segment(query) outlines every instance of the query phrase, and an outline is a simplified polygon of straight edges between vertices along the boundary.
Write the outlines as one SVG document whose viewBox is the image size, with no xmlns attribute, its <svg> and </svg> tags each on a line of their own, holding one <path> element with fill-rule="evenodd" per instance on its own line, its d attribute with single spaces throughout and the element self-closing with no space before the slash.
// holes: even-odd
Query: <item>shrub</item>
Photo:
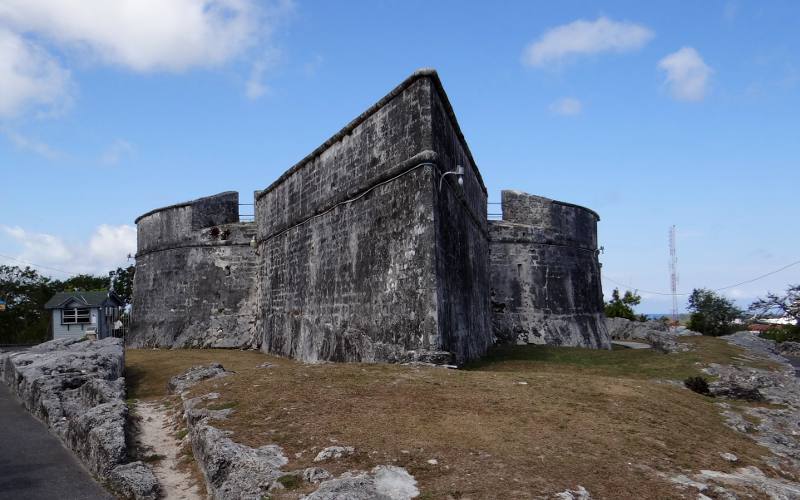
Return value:
<svg viewBox="0 0 800 500">
<path fill-rule="evenodd" d="M 709 386 L 707 381 L 704 377 L 696 376 L 692 376 L 685 379 L 684 384 L 686 387 L 696 393 L 708 396 L 710 393 Z"/>
<path fill-rule="evenodd" d="M 634 292 L 626 291 L 624 295 L 620 296 L 619 289 L 615 288 L 612 293 L 612 300 L 604 304 L 604 311 L 607 318 L 618 317 L 627 319 L 632 321 L 643 320 L 636 316 L 633 310 L 633 306 L 638 305 L 642 298 Z"/>
<path fill-rule="evenodd" d="M 760 337 L 772 340 L 779 343 L 787 341 L 800 342 L 800 326 L 796 325 L 781 325 L 763 332 L 761 332 Z"/>
<path fill-rule="evenodd" d="M 687 326 L 691 330 L 699 332 L 704 335 L 717 336 L 726 335 L 734 332 L 738 328 L 732 322 L 743 315 L 742 311 L 729 300 L 713 291 L 704 289 L 695 289 L 689 298 L 688 309 L 692 312 Z"/>
<path fill-rule="evenodd" d="M 288 490 L 297 489 L 301 484 L 301 479 L 296 475 L 288 474 L 282 476 L 277 479 L 277 482 L 284 486 Z"/>
</svg>

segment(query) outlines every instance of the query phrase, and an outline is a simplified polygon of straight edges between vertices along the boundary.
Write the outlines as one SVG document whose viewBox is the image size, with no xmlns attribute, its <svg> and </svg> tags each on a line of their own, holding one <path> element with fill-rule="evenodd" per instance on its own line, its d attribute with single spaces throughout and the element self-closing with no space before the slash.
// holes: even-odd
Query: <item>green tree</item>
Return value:
<svg viewBox="0 0 800 500">
<path fill-rule="evenodd" d="M 689 329 L 706 335 L 717 336 L 724 335 L 734 332 L 733 321 L 742 317 L 743 311 L 737 307 L 729 300 L 711 290 L 705 289 L 694 289 L 688 300 L 688 308 L 691 313 L 688 325 Z"/>
<path fill-rule="evenodd" d="M 135 271 L 135 267 L 132 265 L 125 268 L 117 268 L 116 270 L 109 273 L 111 284 L 111 288 L 118 297 L 126 304 L 130 304 L 132 300 L 133 288 L 133 283 Z"/>
<path fill-rule="evenodd" d="M 8 266 L 0 265 L 0 296 L 6 303 L 6 309 L 0 313 L 0 344 L 16 344 L 39 343 L 47 339 L 49 334 L 49 318 L 43 306 L 59 288 L 60 283 L 42 275 L 29 267 L 22 268 L 15 266 Z"/>
<path fill-rule="evenodd" d="M 781 295 L 769 292 L 765 298 L 759 298 L 749 306 L 749 311 L 758 317 L 779 316 L 788 316 L 794 319 L 796 325 L 800 325 L 800 285 L 790 285 L 785 294 Z"/>
<path fill-rule="evenodd" d="M 612 293 L 612 300 L 606 303 L 604 308 L 606 317 L 618 317 L 627 319 L 633 321 L 642 320 L 642 317 L 637 316 L 633 310 L 633 306 L 638 305 L 641 301 L 641 297 L 634 292 L 626 291 L 622 297 L 619 291 L 616 287 Z"/>
<path fill-rule="evenodd" d="M 71 291 L 76 290 L 85 291 L 108 290 L 111 282 L 110 277 L 96 276 L 85 274 L 79 274 L 62 281 L 57 281 L 59 289 L 59 291 Z"/>
</svg>

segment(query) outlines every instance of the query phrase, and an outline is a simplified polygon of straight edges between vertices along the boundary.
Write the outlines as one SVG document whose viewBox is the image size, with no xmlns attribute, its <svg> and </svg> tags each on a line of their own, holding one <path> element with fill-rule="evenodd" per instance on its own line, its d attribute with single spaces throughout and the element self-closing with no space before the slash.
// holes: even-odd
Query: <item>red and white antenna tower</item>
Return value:
<svg viewBox="0 0 800 500">
<path fill-rule="evenodd" d="M 678 325 L 678 313 L 677 290 L 678 279 L 676 245 L 676 225 L 671 225 L 669 232 L 669 244 L 670 258 L 669 265 L 671 281 L 672 305 L 672 319 L 673 325 Z"/>
</svg>

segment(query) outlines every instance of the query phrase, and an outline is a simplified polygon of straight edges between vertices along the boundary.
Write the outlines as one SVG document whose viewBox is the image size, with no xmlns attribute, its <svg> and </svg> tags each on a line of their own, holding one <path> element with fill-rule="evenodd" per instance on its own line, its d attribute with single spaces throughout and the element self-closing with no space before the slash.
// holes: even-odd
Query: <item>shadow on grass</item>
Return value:
<svg viewBox="0 0 800 500">
<path fill-rule="evenodd" d="M 125 376 L 127 392 L 127 397 L 130 399 L 138 399 L 141 397 L 140 392 L 145 375 L 145 373 L 143 369 L 137 366 L 127 365 L 125 369 Z"/>
<path fill-rule="evenodd" d="M 464 367 L 463 369 L 481 371 L 528 371 L 545 369 L 587 373 L 605 376 L 617 376 L 635 378 L 665 378 L 682 380 L 688 377 L 700 374 L 697 363 L 708 358 L 717 358 L 723 353 L 713 352 L 720 348 L 714 343 L 709 350 L 709 345 L 696 346 L 696 350 L 686 353 L 664 354 L 654 350 L 645 350 L 629 349 L 617 346 L 612 350 L 600 350 L 571 347 L 562 347 L 535 345 L 506 345 L 493 347 L 485 357 Z"/>
</svg>

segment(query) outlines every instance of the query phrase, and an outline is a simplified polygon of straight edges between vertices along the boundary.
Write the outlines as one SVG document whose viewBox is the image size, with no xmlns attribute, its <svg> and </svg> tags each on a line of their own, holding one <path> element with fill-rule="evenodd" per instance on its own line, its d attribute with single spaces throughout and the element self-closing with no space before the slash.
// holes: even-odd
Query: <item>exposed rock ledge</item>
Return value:
<svg viewBox="0 0 800 500">
<path fill-rule="evenodd" d="M 656 350 L 667 353 L 688 351 L 690 348 L 688 344 L 677 342 L 678 338 L 685 336 L 693 336 L 701 334 L 683 328 L 672 330 L 662 323 L 657 321 L 650 321 L 644 322 L 632 321 L 622 318 L 606 318 L 606 324 L 609 334 L 613 340 L 628 341 L 640 341 L 648 343 Z"/>
<path fill-rule="evenodd" d="M 290 471 L 281 470 L 289 462 L 280 446 L 270 445 L 253 448 L 234 442 L 227 433 L 211 425 L 213 420 L 226 418 L 234 409 L 212 410 L 200 407 L 204 401 L 219 398 L 218 394 L 212 393 L 190 399 L 185 391 L 195 384 L 203 380 L 225 376 L 229 374 L 219 363 L 213 363 L 205 366 L 195 366 L 183 374 L 173 378 L 168 385 L 172 391 L 181 393 L 184 406 L 184 413 L 195 458 L 204 475 L 211 498 L 218 500 L 261 499 L 284 486 L 278 479 L 287 476 L 296 476 L 309 483 L 319 483 L 318 489 L 304 499 L 309 500 L 329 500 L 346 498 L 353 500 L 409 500 L 419 495 L 415 480 L 404 468 L 378 465 L 369 472 L 357 471 L 347 472 L 335 479 L 325 470 L 319 467 Z M 330 458 L 336 458 L 335 449 L 329 452 Z"/>
<path fill-rule="evenodd" d="M 726 403 L 718 403 L 728 426 L 746 434 L 770 450 L 777 456 L 792 463 L 795 468 L 800 468 L 800 415 L 800 380 L 795 374 L 794 368 L 779 353 L 779 348 L 774 341 L 761 338 L 750 332 L 739 332 L 722 338 L 730 343 L 746 349 L 746 356 L 771 361 L 780 367 L 776 370 L 769 370 L 738 366 L 712 364 L 704 370 L 709 374 L 720 378 L 709 386 L 713 395 L 737 399 L 762 400 L 775 406 L 760 406 L 739 410 Z M 780 463 L 776 459 L 774 466 L 780 469 Z"/>
<path fill-rule="evenodd" d="M 121 497 L 148 500 L 158 498 L 158 484 L 151 470 L 140 461 L 130 462 L 126 440 L 128 409 L 125 402 L 124 353 L 122 340 L 110 338 L 97 341 L 71 339 L 50 341 L 34 347 L 27 351 L 0 355 L 0 377 L 21 400 L 25 408 L 47 424 L 52 431 L 80 458 L 95 476 Z"/>
</svg>

